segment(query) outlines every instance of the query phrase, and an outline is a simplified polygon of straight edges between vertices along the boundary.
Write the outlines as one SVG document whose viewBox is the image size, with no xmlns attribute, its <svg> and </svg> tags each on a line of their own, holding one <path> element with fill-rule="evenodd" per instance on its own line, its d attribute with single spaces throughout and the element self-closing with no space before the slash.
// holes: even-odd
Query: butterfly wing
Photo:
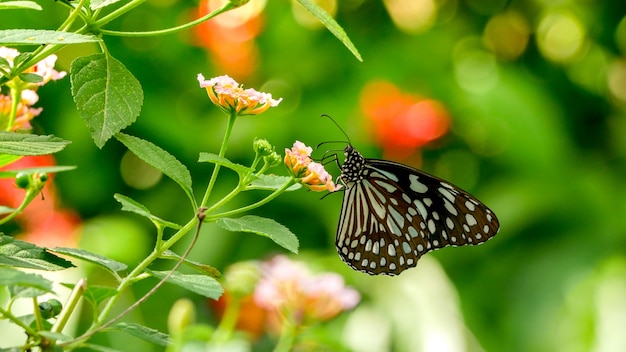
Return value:
<svg viewBox="0 0 626 352">
<path fill-rule="evenodd" d="M 479 244 L 494 236 L 499 231 L 499 223 L 494 213 L 476 198 L 459 188 L 441 179 L 405 165 L 383 160 L 365 159 L 359 180 L 348 184 L 345 191 L 336 240 L 336 247 L 342 259 L 354 269 L 373 275 L 379 274 L 396 275 L 407 269 L 416 265 L 418 260 L 424 253 L 450 245 L 455 246 Z"/>
</svg>

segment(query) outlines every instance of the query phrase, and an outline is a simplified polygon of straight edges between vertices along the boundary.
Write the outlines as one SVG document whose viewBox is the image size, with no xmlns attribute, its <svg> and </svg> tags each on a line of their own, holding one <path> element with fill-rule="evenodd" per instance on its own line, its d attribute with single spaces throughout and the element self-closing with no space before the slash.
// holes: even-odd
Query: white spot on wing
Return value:
<svg viewBox="0 0 626 352">
<path fill-rule="evenodd" d="M 428 187 L 424 184 L 418 181 L 418 176 L 413 174 L 412 173 L 409 177 L 410 185 L 410 189 L 418 193 L 424 193 L 428 191 Z"/>
</svg>

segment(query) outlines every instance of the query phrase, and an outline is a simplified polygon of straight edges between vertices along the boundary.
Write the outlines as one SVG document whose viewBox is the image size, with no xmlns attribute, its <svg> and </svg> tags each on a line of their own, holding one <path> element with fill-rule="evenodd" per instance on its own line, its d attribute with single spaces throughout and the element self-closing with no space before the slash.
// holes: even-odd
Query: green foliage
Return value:
<svg viewBox="0 0 626 352">
<path fill-rule="evenodd" d="M 254 171 L 250 168 L 239 164 L 234 163 L 227 159 L 213 153 L 200 153 L 198 162 L 208 162 L 220 165 L 228 168 L 236 172 L 241 176 Z"/>
<path fill-rule="evenodd" d="M 294 253 L 298 253 L 299 242 L 297 238 L 289 229 L 272 219 L 249 215 L 248 215 L 237 219 L 225 218 L 217 219 L 217 225 L 224 229 L 229 231 L 254 233 L 269 238 L 284 248 Z"/>
<path fill-rule="evenodd" d="M 331 33 L 338 39 L 342 42 L 359 61 L 363 61 L 359 52 L 341 26 L 325 11 L 313 0 L 296 0 L 313 15 L 318 18 Z"/>
<path fill-rule="evenodd" d="M 108 270 L 113 273 L 126 270 L 127 269 L 127 265 L 116 261 L 101 255 L 84 250 L 82 249 L 74 248 L 54 247 L 51 251 L 78 259 L 84 260 L 100 266 Z"/>
<path fill-rule="evenodd" d="M 166 151 L 151 143 L 140 138 L 121 133 L 117 133 L 116 138 L 138 157 L 144 161 L 162 172 L 178 184 L 193 202 L 192 185 L 192 181 L 191 176 L 187 168 L 173 156 Z"/>
<path fill-rule="evenodd" d="M 54 271 L 66 269 L 74 266 L 72 263 L 51 253 L 45 249 L 30 243 L 18 240 L 0 233 L 0 265 L 32 269 L 36 269 L 50 271 Z"/>
<path fill-rule="evenodd" d="M 143 101 L 143 92 L 140 84 L 137 80 L 126 68 L 122 63 L 106 53 L 77 58 L 73 61 L 70 70 L 70 75 L 72 87 L 72 92 L 78 111 L 89 129 L 94 142 L 98 147 L 102 148 L 107 140 L 135 121 L 140 112 Z"/>
<path fill-rule="evenodd" d="M 21 1 L 17 0 L 19 1 L 5 1 L 0 3 L 0 10 L 17 9 L 25 9 L 38 10 L 42 10 L 41 6 L 35 2 L 29 1 Z"/>
<path fill-rule="evenodd" d="M 162 279 L 171 273 L 171 275 L 166 281 L 176 285 L 177 285 L 202 296 L 213 299 L 217 299 L 223 294 L 223 289 L 219 282 L 210 276 L 194 274 L 182 274 L 178 272 L 158 271 L 147 270 L 147 272 L 157 278 Z"/>
<path fill-rule="evenodd" d="M 37 274 L 31 274 L 7 267 L 0 267 L 0 286 L 13 286 L 33 288 L 45 292 L 52 292 L 52 281 L 48 280 Z"/>
<path fill-rule="evenodd" d="M 151 214 L 147 208 L 141 204 L 127 197 L 120 194 L 115 194 L 114 197 L 116 200 L 122 204 L 122 210 L 132 212 L 145 217 L 149 219 L 153 222 L 159 226 L 168 227 L 174 229 L 179 229 L 182 227 L 180 225 L 161 219 Z"/>
<path fill-rule="evenodd" d="M 58 152 L 64 149 L 71 142 L 51 135 L 45 136 L 0 131 L 0 153 L 19 156 L 30 155 L 44 155 Z"/>
<path fill-rule="evenodd" d="M 167 346 L 169 342 L 169 338 L 168 335 L 158 331 L 138 324 L 128 323 L 118 323 L 113 326 L 113 328 L 120 330 L 139 338 L 161 346 Z"/>
<path fill-rule="evenodd" d="M 45 44 L 76 44 L 94 42 L 99 42 L 100 39 L 91 35 L 85 35 L 74 33 L 49 30 L 8 29 L 6 30 L 0 30 L 0 44 L 5 45 L 22 45 Z M 19 2 L 28 4 L 29 2 Z M 0 4 L 8 4 L 4 2 Z"/>
</svg>

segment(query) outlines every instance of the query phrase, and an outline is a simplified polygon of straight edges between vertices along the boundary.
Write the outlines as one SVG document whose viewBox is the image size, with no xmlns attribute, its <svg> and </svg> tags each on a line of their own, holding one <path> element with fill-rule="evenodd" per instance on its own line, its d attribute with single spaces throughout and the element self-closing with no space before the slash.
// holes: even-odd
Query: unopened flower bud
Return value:
<svg viewBox="0 0 626 352">
<path fill-rule="evenodd" d="M 274 147 L 265 139 L 256 139 L 253 144 L 253 148 L 255 152 L 256 153 L 261 156 L 267 156 L 274 152 Z"/>
<path fill-rule="evenodd" d="M 171 335 L 180 335 L 185 329 L 187 327 L 195 322 L 195 308 L 193 302 L 189 299 L 183 298 L 176 301 L 173 305 L 169 313 L 168 318 L 168 328 Z"/>
</svg>

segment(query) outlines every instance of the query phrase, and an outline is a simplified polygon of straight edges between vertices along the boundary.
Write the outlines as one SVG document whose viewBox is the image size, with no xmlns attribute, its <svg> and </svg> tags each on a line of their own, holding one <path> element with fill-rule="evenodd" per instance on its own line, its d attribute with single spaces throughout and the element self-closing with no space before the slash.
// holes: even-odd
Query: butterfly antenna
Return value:
<svg viewBox="0 0 626 352">
<path fill-rule="evenodd" d="M 348 144 L 352 145 L 351 141 L 348 135 L 347 134 L 341 127 L 337 122 L 336 120 L 335 120 L 330 116 L 326 114 L 322 114 L 321 117 L 325 117 L 331 120 L 342 133 L 346 138 L 348 142 Z"/>
</svg>

